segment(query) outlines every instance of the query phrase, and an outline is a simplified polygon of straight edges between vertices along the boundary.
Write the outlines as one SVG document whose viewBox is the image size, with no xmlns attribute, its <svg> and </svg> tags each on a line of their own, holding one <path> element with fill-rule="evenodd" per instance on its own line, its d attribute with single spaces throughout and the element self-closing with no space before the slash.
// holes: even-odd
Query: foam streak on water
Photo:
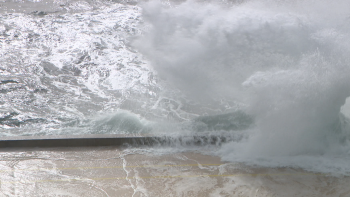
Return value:
<svg viewBox="0 0 350 197">
<path fill-rule="evenodd" d="M 1 90 L 1 102 L 0 115 L 4 121 L 1 125 L 12 128 L 4 131 L 1 135 L 15 135 L 60 134 L 60 130 L 67 126 L 74 129 L 76 125 L 85 125 L 80 121 L 85 121 L 97 113 L 110 113 L 116 111 L 131 94 L 145 94 L 152 97 L 157 87 L 153 90 L 149 88 L 154 82 L 149 68 L 139 60 L 138 54 L 128 46 L 128 38 L 136 34 L 140 31 L 136 28 L 140 18 L 140 8 L 132 5 L 107 2 L 58 2 L 44 6 L 40 0 L 37 4 L 30 2 L 5 2 L 2 6 L 15 8 L 13 13 L 5 12 L 1 15 L 0 23 L 1 37 L 1 64 L 0 68 Z M 36 6 L 38 10 L 31 11 L 19 9 L 26 6 L 32 8 Z M 84 128 L 81 132 L 89 132 L 89 128 Z M 67 133 L 76 134 L 68 129 Z"/>
</svg>

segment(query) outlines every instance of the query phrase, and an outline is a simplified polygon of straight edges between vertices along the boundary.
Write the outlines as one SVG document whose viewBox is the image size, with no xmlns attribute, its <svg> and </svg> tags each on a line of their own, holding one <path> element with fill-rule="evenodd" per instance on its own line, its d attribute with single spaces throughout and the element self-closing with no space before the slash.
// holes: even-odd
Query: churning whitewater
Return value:
<svg viewBox="0 0 350 197">
<path fill-rule="evenodd" d="M 282 167 L 300 167 L 308 170 L 350 175 L 350 133 L 349 118 L 350 111 L 345 100 L 350 96 L 350 63 L 348 55 L 350 51 L 350 1 L 340 0 L 335 4 L 332 0 L 288 1 L 271 0 L 261 1 L 250 0 L 242 1 L 150 1 L 146 2 L 128 1 L 90 1 L 60 0 L 52 2 L 5 0 L 0 5 L 0 136 L 30 135 L 95 134 L 175 135 L 180 136 L 207 135 L 226 136 L 229 140 L 216 148 L 213 154 L 220 155 L 223 160 L 263 166 Z"/>
</svg>

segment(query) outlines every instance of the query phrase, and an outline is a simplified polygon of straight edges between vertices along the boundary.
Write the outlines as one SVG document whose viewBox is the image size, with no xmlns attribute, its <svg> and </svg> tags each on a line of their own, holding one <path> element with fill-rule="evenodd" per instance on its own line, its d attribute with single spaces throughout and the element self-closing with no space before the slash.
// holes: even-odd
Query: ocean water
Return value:
<svg viewBox="0 0 350 197">
<path fill-rule="evenodd" d="M 1 0 L 0 7 L 0 136 L 39 135 L 124 134 L 135 135 L 168 135 L 175 136 L 214 135 L 229 139 L 214 148 L 212 153 L 227 161 L 272 167 L 292 167 L 347 176 L 350 172 L 350 128 L 349 123 L 350 105 L 346 100 L 350 95 L 350 66 L 349 62 L 350 42 L 350 1 L 340 0 L 335 3 L 331 0 L 285 1 L 278 0 L 170 1 L 123 1 L 103 0 L 95 1 L 59 0 L 55 1 L 27 0 Z M 182 150 L 187 147 L 176 147 L 171 151 Z"/>
</svg>

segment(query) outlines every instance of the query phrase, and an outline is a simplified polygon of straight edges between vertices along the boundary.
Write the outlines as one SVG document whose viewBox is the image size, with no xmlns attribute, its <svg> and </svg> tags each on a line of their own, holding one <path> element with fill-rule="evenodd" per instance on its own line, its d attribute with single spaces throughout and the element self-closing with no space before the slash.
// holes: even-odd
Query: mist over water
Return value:
<svg viewBox="0 0 350 197">
<path fill-rule="evenodd" d="M 227 136 L 228 142 L 219 147 L 216 154 L 229 161 L 271 166 L 290 166 L 325 172 L 349 173 L 350 135 L 348 114 L 346 108 L 341 109 L 350 93 L 350 67 L 349 63 L 350 41 L 350 2 L 342 0 L 335 3 L 330 0 L 312 1 L 210 1 L 74 1 L 42 1 L 6 1 L 1 4 L 0 33 L 0 131 L 2 136 L 25 135 L 102 134 L 163 135 L 192 136 L 197 135 L 209 135 Z"/>
<path fill-rule="evenodd" d="M 146 57 L 151 60 L 153 66 L 164 80 L 198 102 L 231 100 L 244 104 L 243 109 L 255 119 L 255 126 L 246 132 L 250 136 L 245 140 L 227 144 L 218 152 L 226 159 L 232 161 L 271 157 L 291 157 L 304 155 L 338 155 L 349 156 L 349 131 L 344 125 L 347 119 L 340 114 L 340 109 L 350 95 L 349 54 L 350 44 L 349 40 L 350 14 L 346 8 L 350 5 L 349 1 L 341 1 L 336 4 L 331 1 L 297 1 L 293 2 L 273 1 L 246 1 L 232 4 L 208 2 L 187 1 L 179 5 L 165 6 L 158 2 L 145 3 L 142 17 L 149 23 L 147 34 L 134 43 Z M 294 163 L 289 161 L 280 165 Z"/>
</svg>

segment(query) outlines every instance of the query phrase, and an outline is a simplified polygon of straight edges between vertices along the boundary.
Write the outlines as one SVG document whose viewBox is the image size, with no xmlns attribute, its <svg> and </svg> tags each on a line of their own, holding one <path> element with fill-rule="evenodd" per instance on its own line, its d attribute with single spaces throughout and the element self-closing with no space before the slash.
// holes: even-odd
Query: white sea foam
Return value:
<svg viewBox="0 0 350 197">
<path fill-rule="evenodd" d="M 58 1 L 45 6 L 45 2 L 9 2 L 5 2 L 1 10 L 3 13 L 0 22 L 1 46 L 0 53 L 1 61 L 0 80 L 13 80 L 13 83 L 3 84 L 1 87 L 6 94 L 0 100 L 4 104 L 0 107 L 4 114 L 12 112 L 19 114 L 10 118 L 3 126 L 7 127 L 12 122 L 20 123 L 22 128 L 13 128 L 13 131 L 7 129 L 2 135 L 35 134 L 60 134 L 59 127 L 66 125 L 77 126 L 83 121 L 94 119 L 93 116 L 103 113 L 110 113 L 121 108 L 128 109 L 143 105 L 141 99 L 145 96 L 156 97 L 157 86 L 152 78 L 152 72 L 143 60 L 141 55 L 129 46 L 130 39 L 141 32 L 137 27 L 140 20 L 140 7 L 126 4 L 122 4 L 105 1 L 70 1 L 64 2 Z M 30 125 L 27 134 L 26 125 L 27 118 L 44 120 L 34 130 Z M 26 6 L 30 7 L 34 4 L 37 10 L 22 10 Z M 135 104 L 125 104 L 131 100 L 136 100 Z M 20 119 L 20 115 L 27 115 L 26 119 Z M 138 93 L 139 96 L 130 96 Z"/>
</svg>

